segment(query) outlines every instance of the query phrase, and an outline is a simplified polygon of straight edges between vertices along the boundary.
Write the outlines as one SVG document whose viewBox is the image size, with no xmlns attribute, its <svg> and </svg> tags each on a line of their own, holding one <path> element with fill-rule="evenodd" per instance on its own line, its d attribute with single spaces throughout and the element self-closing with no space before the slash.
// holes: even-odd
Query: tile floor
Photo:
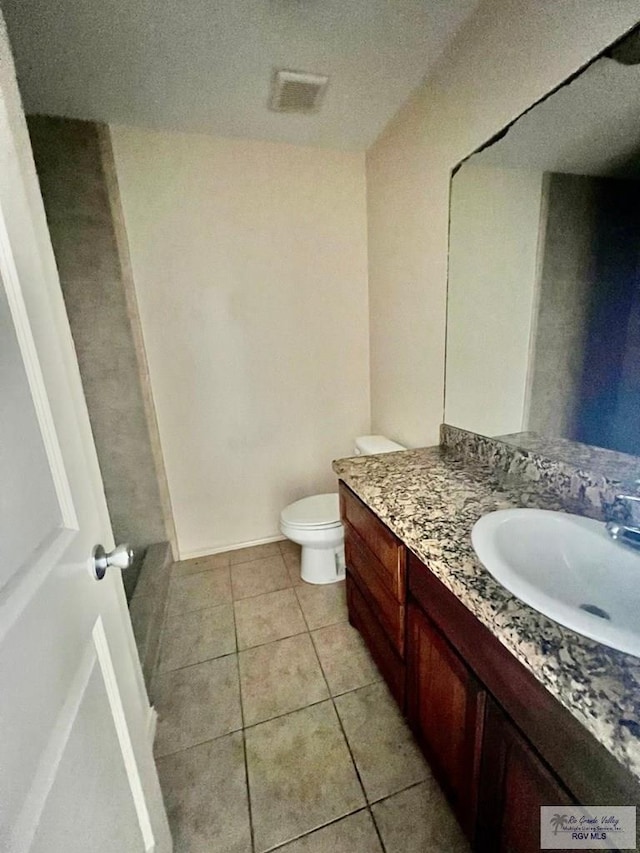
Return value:
<svg viewBox="0 0 640 853">
<path fill-rule="evenodd" d="M 347 622 L 344 583 L 321 587 L 304 584 L 299 577 L 299 551 L 293 543 L 281 542 L 175 564 L 173 571 L 168 612 L 154 692 L 159 718 L 155 748 L 161 783 L 173 832 L 176 853 L 360 853 L 462 853 L 468 849 L 442 795 L 356 631 Z"/>
</svg>

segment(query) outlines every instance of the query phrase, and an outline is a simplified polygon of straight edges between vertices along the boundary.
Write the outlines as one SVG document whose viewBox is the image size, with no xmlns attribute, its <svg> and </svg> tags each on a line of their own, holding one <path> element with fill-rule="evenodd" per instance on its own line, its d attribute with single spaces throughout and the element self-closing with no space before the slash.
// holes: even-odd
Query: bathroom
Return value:
<svg viewBox="0 0 640 853">
<path fill-rule="evenodd" d="M 330 4 L 277 2 L 240 4 L 248 18 L 235 18 L 229 3 L 216 10 L 216 25 L 250 68 L 243 79 L 223 75 L 215 92 L 205 63 L 185 64 L 185 43 L 204 53 L 201 5 L 170 23 L 177 46 L 168 64 L 186 89 L 173 88 L 142 21 L 123 3 L 124 49 L 110 54 L 117 4 L 105 4 L 90 21 L 77 3 L 62 13 L 40 0 L 22 4 L 9 0 L 4 9 L 52 243 L 78 361 L 115 542 L 131 543 L 139 561 L 123 574 L 150 703 L 158 714 L 154 748 L 175 850 L 239 851 L 351 849 L 357 851 L 467 850 L 446 785 L 425 760 L 384 684 L 385 670 L 346 598 L 340 543 L 330 545 L 335 584 L 304 576 L 299 544 L 283 535 L 281 512 L 303 498 L 338 491 L 333 461 L 364 450 L 359 464 L 368 472 L 367 452 L 439 446 L 442 422 L 489 437 L 525 431 L 522 375 L 529 368 L 519 336 L 520 375 L 488 379 L 484 352 L 463 356 L 483 377 L 452 374 L 456 272 L 465 258 L 454 253 L 456 185 L 475 164 L 460 164 L 638 24 L 637 4 L 568 3 L 562 9 L 516 0 L 430 4 L 402 0 L 397 17 L 376 3 L 377 14 L 399 28 L 390 34 L 355 2 L 352 18 Z M 331 78 L 317 113 L 300 116 L 267 111 L 272 69 L 310 64 Z M 348 93 L 314 39 L 330 21 L 345 26 L 333 48 L 349 54 L 348 27 L 386 47 L 383 64 L 361 46 L 370 74 Z M 261 64 L 259 85 L 255 81 L 255 40 L 238 47 L 237 27 L 265 35 L 279 48 Z M 286 758 L 297 739 L 310 742 L 308 762 Z M 522 248 L 502 242 L 502 258 L 522 263 Z M 594 438 L 591 442 L 632 454 L 631 444 Z M 538 226 L 543 195 L 541 178 L 531 220 Z M 357 493 L 354 473 L 342 467 L 339 478 Z M 361 440 L 373 434 L 398 445 L 369 446 Z M 474 321 L 486 333 L 500 311 Z M 289 56 L 280 42 L 302 40 Z M 509 344 L 504 328 L 489 333 Z M 313 731 L 327 754 L 318 756 Z M 460 310 L 472 305 L 465 290 Z M 517 387 L 515 399 L 499 391 Z"/>
</svg>

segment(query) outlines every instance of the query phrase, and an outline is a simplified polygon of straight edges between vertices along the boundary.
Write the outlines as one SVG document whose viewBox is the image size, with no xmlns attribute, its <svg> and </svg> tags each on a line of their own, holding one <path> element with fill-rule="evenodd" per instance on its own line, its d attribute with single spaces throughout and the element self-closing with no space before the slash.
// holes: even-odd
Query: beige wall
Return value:
<svg viewBox="0 0 640 853">
<path fill-rule="evenodd" d="M 288 502 L 319 491 L 336 489 L 330 460 L 351 452 L 354 436 L 369 431 L 369 389 L 365 175 L 364 155 L 277 144 L 113 127 L 112 140 L 146 347 L 181 557 L 278 536 L 278 513 Z"/>
<path fill-rule="evenodd" d="M 543 173 L 525 170 L 475 166 L 470 163 L 464 165 L 452 180 L 447 318 L 445 422 L 489 436 L 523 431 L 534 299 L 537 283 L 537 262 L 541 212 Z"/>
<path fill-rule="evenodd" d="M 459 34 L 436 73 L 406 105 L 367 154 L 367 179 L 370 303 L 372 428 L 411 445 L 436 444 L 443 408 L 449 178 L 453 166 L 640 19 L 637 0 L 567 0 L 560 2 L 521 0 L 486 0 Z"/>
</svg>

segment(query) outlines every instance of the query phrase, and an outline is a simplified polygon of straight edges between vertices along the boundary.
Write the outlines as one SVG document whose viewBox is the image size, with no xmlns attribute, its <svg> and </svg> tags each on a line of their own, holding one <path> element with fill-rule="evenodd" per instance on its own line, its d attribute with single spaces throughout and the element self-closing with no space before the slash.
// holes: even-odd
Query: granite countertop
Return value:
<svg viewBox="0 0 640 853">
<path fill-rule="evenodd" d="M 604 448 L 596 447 L 560 437 L 542 436 L 535 432 L 521 432 L 500 436 L 497 440 L 523 450 L 529 450 L 549 458 L 560 460 L 580 469 L 603 475 L 624 487 L 627 493 L 634 494 L 640 478 L 640 463 L 638 457 Z"/>
<path fill-rule="evenodd" d="M 425 564 L 531 673 L 602 743 L 614 757 L 640 780 L 640 659 L 603 646 L 557 624 L 520 601 L 500 585 L 479 562 L 472 547 L 470 535 L 474 523 L 487 512 L 517 506 L 530 506 L 554 510 L 577 511 L 542 483 L 504 478 L 486 467 L 462 461 L 444 448 L 437 447 L 336 460 L 333 465 L 334 471 Z"/>
</svg>

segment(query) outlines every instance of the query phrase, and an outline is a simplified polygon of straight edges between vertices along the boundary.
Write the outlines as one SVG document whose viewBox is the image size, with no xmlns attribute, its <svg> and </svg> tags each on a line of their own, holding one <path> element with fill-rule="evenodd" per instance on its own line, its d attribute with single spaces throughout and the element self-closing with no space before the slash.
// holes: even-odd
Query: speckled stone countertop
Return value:
<svg viewBox="0 0 640 853">
<path fill-rule="evenodd" d="M 627 493 L 633 494 L 640 480 L 640 458 L 631 455 L 603 448 L 598 448 L 564 438 L 542 436 L 534 432 L 521 432 L 498 437 L 497 441 L 511 445 L 518 449 L 541 454 L 550 459 L 554 459 L 593 474 L 600 474 L 624 488 Z"/>
<path fill-rule="evenodd" d="M 580 511 L 542 481 L 532 482 L 504 477 L 502 473 L 461 458 L 445 448 L 438 447 L 358 457 L 334 461 L 334 471 L 422 561 L 533 675 L 640 781 L 640 659 L 612 650 L 564 628 L 515 598 L 488 573 L 477 559 L 469 537 L 474 523 L 487 512 L 517 506 L 533 506 L 552 510 Z"/>
</svg>

